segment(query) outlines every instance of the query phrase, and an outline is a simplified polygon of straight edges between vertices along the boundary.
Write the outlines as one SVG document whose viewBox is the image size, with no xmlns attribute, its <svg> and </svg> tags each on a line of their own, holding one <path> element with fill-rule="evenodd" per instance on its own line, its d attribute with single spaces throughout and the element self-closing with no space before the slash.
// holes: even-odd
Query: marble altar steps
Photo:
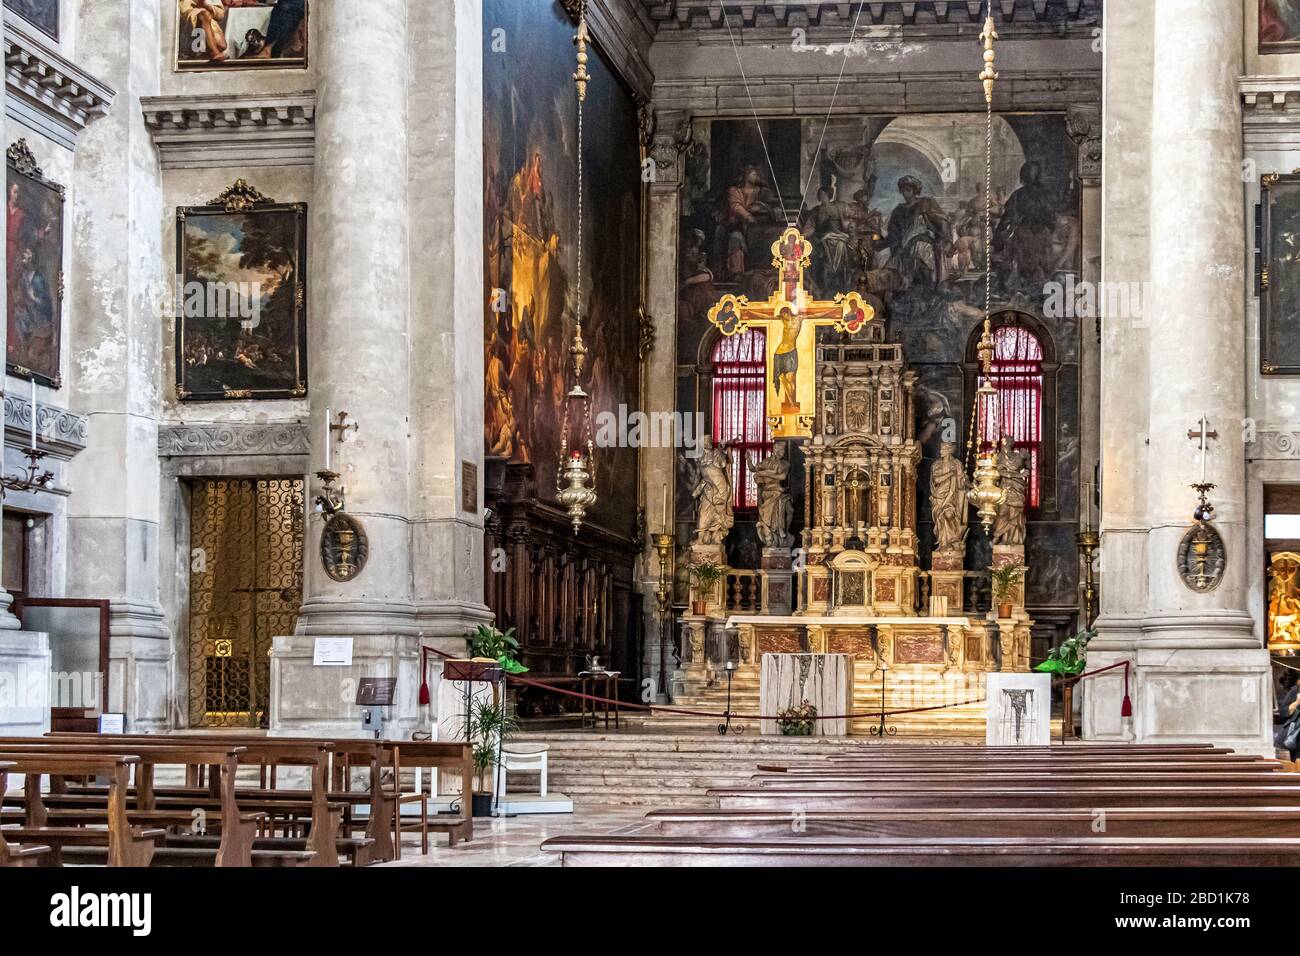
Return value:
<svg viewBox="0 0 1300 956">
<path fill-rule="evenodd" d="M 575 805 L 636 806 L 672 808 L 717 806 L 707 795 L 708 789 L 746 786 L 760 763 L 821 759 L 834 755 L 849 756 L 872 744 L 858 738 L 803 738 L 759 737 L 753 729 L 742 736 L 719 737 L 715 720 L 706 733 L 690 734 L 624 732 L 606 735 L 587 732 L 520 732 L 511 738 L 549 744 L 548 786 L 573 798 Z"/>
<path fill-rule="evenodd" d="M 1191 866 L 1296 865 L 1300 860 L 1300 776 L 1278 762 L 1204 745 L 1117 745 L 1075 744 L 1045 748 L 989 748 L 976 746 L 875 744 L 814 758 L 767 763 L 742 786 L 711 791 L 712 808 L 652 809 L 642 822 L 605 835 L 554 836 L 541 845 L 567 866 Z"/>
<path fill-rule="evenodd" d="M 942 710 L 896 715 L 887 719 L 887 725 L 896 727 L 899 736 L 909 738 L 985 740 L 985 704 L 975 703 L 949 707 Z M 984 693 L 983 675 L 969 687 L 956 676 L 942 688 L 935 688 L 933 677 L 900 670 L 890 676 L 885 692 L 886 710 L 898 710 L 981 698 Z M 760 711 L 758 674 L 756 669 L 751 675 L 743 671 L 733 677 L 731 710 L 738 713 L 753 714 Z M 715 731 L 720 719 L 657 712 L 649 721 L 649 727 L 685 733 Z M 855 676 L 854 713 L 877 712 L 882 708 L 879 676 L 859 667 Z M 679 697 L 672 706 L 722 714 L 727 708 L 727 691 L 724 677 L 721 686 L 707 687 L 698 694 Z M 850 734 L 867 735 L 878 723 L 878 718 L 856 718 L 850 723 Z M 751 734 L 758 732 L 757 721 L 741 719 Z M 1053 721 L 1053 736 L 1060 737 L 1060 719 Z"/>
</svg>

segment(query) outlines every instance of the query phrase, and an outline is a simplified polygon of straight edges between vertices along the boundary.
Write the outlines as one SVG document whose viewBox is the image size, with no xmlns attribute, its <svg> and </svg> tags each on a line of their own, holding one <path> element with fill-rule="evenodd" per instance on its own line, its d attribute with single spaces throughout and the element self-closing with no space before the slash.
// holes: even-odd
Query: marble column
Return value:
<svg viewBox="0 0 1300 956">
<path fill-rule="evenodd" d="M 164 618 L 159 591 L 159 501 L 158 424 L 161 412 L 163 315 L 170 304 L 166 273 L 171 256 L 162 249 L 160 224 L 164 214 L 158 159 L 138 106 L 139 97 L 158 94 L 161 70 L 160 4 L 141 1 L 79 4 L 76 28 L 78 36 L 111 38 L 111 42 L 82 44 L 77 53 L 82 66 L 117 91 L 117 106 L 82 133 L 74 159 L 76 190 L 69 223 L 75 239 L 67 268 L 71 359 L 66 394 L 70 409 L 89 418 L 89 445 L 69 466 L 66 480 L 74 490 L 67 507 L 67 595 L 111 601 L 109 698 L 114 708 L 125 711 L 130 731 L 147 731 L 169 727 L 171 630 Z"/>
<path fill-rule="evenodd" d="M 411 35 L 421 51 L 411 62 L 409 170 L 411 256 L 411 346 L 418 370 L 411 380 L 411 512 L 413 599 L 424 643 L 455 654 L 465 651 L 464 634 L 493 617 L 484 602 L 484 396 L 483 313 L 484 306 L 483 177 L 483 10 L 479 0 L 455 0 L 451 2 L 411 5 Z"/>
<path fill-rule="evenodd" d="M 648 297 L 645 307 L 654 330 L 642 366 L 642 409 L 648 416 L 676 409 L 677 364 L 676 343 L 681 171 L 681 145 L 688 131 L 684 114 L 659 113 L 649 149 L 654 175 L 649 185 L 645 249 Z M 643 674 L 651 680 L 650 690 L 662 700 L 661 688 L 667 685 L 667 675 L 661 676 L 661 644 L 671 640 L 671 621 L 666 627 L 659 615 L 656 594 L 660 571 L 653 536 L 674 529 L 675 474 L 678 449 L 673 447 L 648 447 L 640 449 L 641 497 L 646 506 L 647 542 L 640 563 L 646 638 Z M 662 649 L 669 675 L 672 669 L 671 645 Z M 668 493 L 667 517 L 663 515 L 664 488 Z"/>
<path fill-rule="evenodd" d="M 1137 649 L 1135 728 L 1138 740 L 1205 740 L 1271 752 L 1268 655 L 1255 636 L 1246 601 L 1247 565 L 1245 522 L 1244 376 L 1246 367 L 1244 296 L 1241 112 L 1238 85 L 1241 68 L 1242 4 L 1163 0 L 1155 7 L 1151 184 L 1149 435 L 1151 461 L 1162 463 L 1147 474 L 1148 564 L 1148 607 Z M 1196 499 L 1190 485 L 1201 477 L 1200 451 L 1188 435 L 1203 413 L 1219 436 L 1210 445 L 1207 473 L 1228 557 L 1223 583 L 1207 594 L 1195 593 L 1181 581 L 1175 561 L 1179 544 L 1190 523 Z"/>
<path fill-rule="evenodd" d="M 408 109 L 409 47 L 399 40 L 410 37 L 406 0 L 332 0 L 312 11 L 318 21 L 313 56 L 317 64 L 316 157 L 309 226 L 310 318 L 309 327 L 312 472 L 325 468 L 327 413 L 344 411 L 360 427 L 343 442 L 331 438 L 331 464 L 346 492 L 346 511 L 361 523 L 370 541 L 365 569 L 351 581 L 336 582 L 327 575 L 318 554 L 324 518 L 313 511 L 307 524 L 303 604 L 295 635 L 275 637 L 272 656 L 272 733 L 359 733 L 359 712 L 353 702 L 354 682 L 363 677 L 397 677 L 396 703 L 388 715 L 390 734 L 398 735 L 414 727 L 419 657 L 412 584 L 410 515 L 410 297 L 408 148 L 411 125 Z M 352 667 L 313 667 L 314 639 L 325 636 L 353 639 Z M 320 489 L 314 476 L 309 482 L 309 499 Z"/>
<path fill-rule="evenodd" d="M 1141 307 L 1149 305 L 1145 293 L 1126 313 L 1105 309 L 1106 295 L 1097 296 L 1102 328 L 1100 378 L 1101 495 L 1098 632 L 1089 647 L 1089 667 L 1094 669 L 1133 659 L 1146 608 L 1148 369 L 1150 316 Z M 1153 60 L 1153 15 L 1156 0 L 1136 0 L 1107 6 L 1104 12 L 1102 144 L 1102 288 L 1148 289 L 1151 230 L 1147 195 L 1151 181 L 1151 96 Z M 1087 739 L 1125 740 L 1131 735 L 1131 722 L 1121 718 L 1122 670 L 1084 682 L 1083 733 Z"/>
</svg>

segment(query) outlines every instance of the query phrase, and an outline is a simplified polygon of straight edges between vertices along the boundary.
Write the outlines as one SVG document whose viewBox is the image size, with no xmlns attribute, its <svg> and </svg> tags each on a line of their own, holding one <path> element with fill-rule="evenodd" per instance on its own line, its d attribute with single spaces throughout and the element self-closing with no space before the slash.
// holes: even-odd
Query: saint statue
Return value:
<svg viewBox="0 0 1300 956">
<path fill-rule="evenodd" d="M 757 484 L 759 504 L 758 511 L 757 534 L 765 548 L 789 549 L 795 539 L 788 529 L 793 517 L 793 501 L 785 486 L 790 468 L 785 442 L 776 442 L 770 456 L 758 463 L 749 456 L 750 470 Z"/>
<path fill-rule="evenodd" d="M 1024 545 L 1026 535 L 1026 508 L 1028 470 L 1024 454 L 1013 447 L 1013 441 L 1010 435 L 1002 438 L 996 461 L 1000 477 L 1000 484 L 1005 493 L 1004 501 L 998 507 L 993 527 L 993 544 L 998 545 Z"/>
<path fill-rule="evenodd" d="M 724 448 L 715 448 L 710 437 L 706 435 L 700 438 L 700 453 L 697 468 L 697 479 L 692 494 L 697 503 L 697 523 L 692 545 L 721 545 L 734 524 L 733 503 L 733 486 L 730 471 L 730 453 Z"/>
<path fill-rule="evenodd" d="M 962 462 L 954 456 L 955 444 L 951 442 L 943 442 L 940 447 L 939 458 L 931 470 L 930 487 L 930 498 L 933 518 L 936 552 L 961 552 L 964 548 L 968 520 L 967 477 Z"/>
</svg>

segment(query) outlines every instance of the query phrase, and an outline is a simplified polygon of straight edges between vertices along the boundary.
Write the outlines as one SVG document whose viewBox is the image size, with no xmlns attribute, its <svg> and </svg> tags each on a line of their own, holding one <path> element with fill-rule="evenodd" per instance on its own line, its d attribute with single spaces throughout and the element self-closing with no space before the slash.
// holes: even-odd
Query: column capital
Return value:
<svg viewBox="0 0 1300 956">
<path fill-rule="evenodd" d="M 650 182 L 652 191 L 674 191 L 683 183 L 682 157 L 695 146 L 689 116 L 679 111 L 661 111 L 646 107 L 646 120 L 641 126 L 642 141 L 652 165 L 653 177 Z"/>
</svg>

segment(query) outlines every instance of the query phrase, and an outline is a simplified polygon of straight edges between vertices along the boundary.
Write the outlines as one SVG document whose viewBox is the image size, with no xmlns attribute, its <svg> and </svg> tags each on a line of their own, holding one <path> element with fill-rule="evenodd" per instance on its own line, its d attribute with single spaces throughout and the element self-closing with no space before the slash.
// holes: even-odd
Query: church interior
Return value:
<svg viewBox="0 0 1300 956">
<path fill-rule="evenodd" d="M 1300 0 L 3 0 L 8 222 L 0 571 L 0 868 L 448 866 L 1277 866 L 1300 859 Z"/>
</svg>

